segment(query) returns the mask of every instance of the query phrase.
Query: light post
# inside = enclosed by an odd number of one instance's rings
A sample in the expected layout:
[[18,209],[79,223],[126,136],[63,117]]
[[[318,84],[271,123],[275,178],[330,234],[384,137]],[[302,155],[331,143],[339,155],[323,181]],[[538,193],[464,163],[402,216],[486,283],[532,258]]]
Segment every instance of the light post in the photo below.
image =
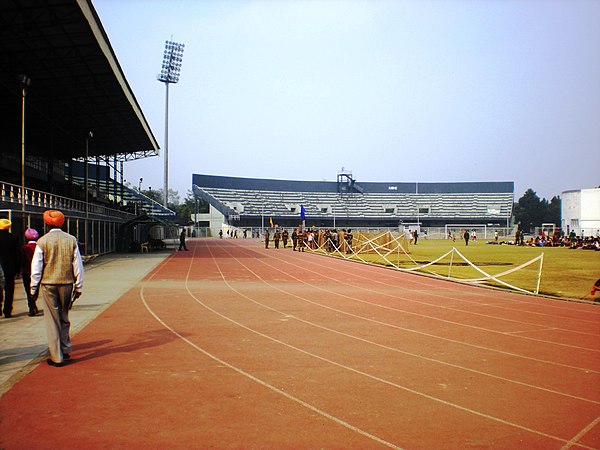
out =
[[93,132],[89,131],[86,137],[85,146],[85,210],[85,254],[88,255],[90,254],[88,245],[89,241],[88,236],[89,209],[89,168],[88,164],[89,154],[89,139],[93,137]]
[[26,203],[25,188],[25,108],[26,92],[31,82],[30,78],[25,75],[19,75],[18,78],[21,83],[22,91],[22,118],[21,123],[22,127],[21,140],[21,190],[22,212],[22,225],[23,231],[25,228],[25,207]]
[[164,147],[164,206],[167,207],[168,195],[168,116],[169,94],[169,84],[176,84],[179,80],[180,73],[184,48],[184,44],[177,43],[172,41],[165,41],[165,47],[161,72],[157,77],[158,81],[165,83],[166,90],[165,101],[165,124]]
[[143,178],[141,178],[139,179],[138,188],[138,192],[141,193],[141,188],[143,180]]

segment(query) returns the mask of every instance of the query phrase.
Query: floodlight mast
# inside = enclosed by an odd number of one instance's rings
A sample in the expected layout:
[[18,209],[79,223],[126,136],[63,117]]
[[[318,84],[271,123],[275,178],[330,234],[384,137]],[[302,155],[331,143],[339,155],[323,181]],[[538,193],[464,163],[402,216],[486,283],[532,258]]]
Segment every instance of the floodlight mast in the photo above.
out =
[[163,200],[165,208],[167,207],[168,197],[168,121],[169,99],[169,84],[176,84],[179,80],[183,53],[185,45],[172,41],[165,41],[165,47],[162,65],[161,73],[157,76],[157,80],[164,83],[166,88],[165,103],[165,124],[164,147],[164,193]]

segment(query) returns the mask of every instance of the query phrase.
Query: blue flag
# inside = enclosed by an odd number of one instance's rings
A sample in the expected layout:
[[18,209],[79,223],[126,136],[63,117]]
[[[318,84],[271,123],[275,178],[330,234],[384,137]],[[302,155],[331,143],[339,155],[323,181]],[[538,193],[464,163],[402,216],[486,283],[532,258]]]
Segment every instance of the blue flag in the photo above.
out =
[[303,221],[305,218],[305,209],[303,205],[301,205],[300,216]]

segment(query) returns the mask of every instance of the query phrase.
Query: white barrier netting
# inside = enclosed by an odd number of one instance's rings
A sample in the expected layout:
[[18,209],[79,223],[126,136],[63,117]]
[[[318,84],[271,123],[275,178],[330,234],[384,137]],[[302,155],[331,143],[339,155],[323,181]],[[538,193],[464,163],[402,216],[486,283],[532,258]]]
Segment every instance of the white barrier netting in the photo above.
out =
[[[368,264],[376,264],[361,255],[366,254],[376,254],[388,266],[400,271],[408,272],[423,271],[438,278],[472,284],[484,284],[492,281],[507,288],[525,293],[538,295],[539,291],[544,253],[531,260],[510,269],[494,275],[488,273],[470,261],[459,251],[455,247],[434,260],[421,265],[412,258],[405,248],[408,238],[404,232],[396,236],[387,231],[366,239],[362,239],[354,245],[350,246],[346,244],[338,246],[331,243],[323,243],[315,248],[308,248],[309,251],[319,251],[329,255],[335,256],[354,261],[358,260]],[[539,264],[535,289],[528,290],[505,281],[502,278],[537,263]],[[452,267],[455,255],[467,265],[483,276],[475,278],[459,278],[451,276]],[[428,269],[432,265],[436,264],[445,259],[450,258],[448,276],[441,275]],[[390,259],[390,255],[401,253],[413,263],[414,267],[407,268],[399,266],[399,257],[395,261]],[[330,245],[331,253],[325,249],[326,245]]]

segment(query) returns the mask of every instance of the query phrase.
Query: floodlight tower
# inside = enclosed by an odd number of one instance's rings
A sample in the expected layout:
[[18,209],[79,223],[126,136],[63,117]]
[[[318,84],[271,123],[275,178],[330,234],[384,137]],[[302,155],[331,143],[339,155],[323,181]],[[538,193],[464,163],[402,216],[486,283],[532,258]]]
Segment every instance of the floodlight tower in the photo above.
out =
[[168,116],[169,94],[169,84],[176,84],[179,80],[182,62],[182,58],[184,49],[184,44],[177,43],[172,41],[165,41],[165,48],[161,72],[157,77],[158,81],[165,83],[166,90],[165,103],[165,124],[164,147],[164,206],[167,207],[168,195]]

